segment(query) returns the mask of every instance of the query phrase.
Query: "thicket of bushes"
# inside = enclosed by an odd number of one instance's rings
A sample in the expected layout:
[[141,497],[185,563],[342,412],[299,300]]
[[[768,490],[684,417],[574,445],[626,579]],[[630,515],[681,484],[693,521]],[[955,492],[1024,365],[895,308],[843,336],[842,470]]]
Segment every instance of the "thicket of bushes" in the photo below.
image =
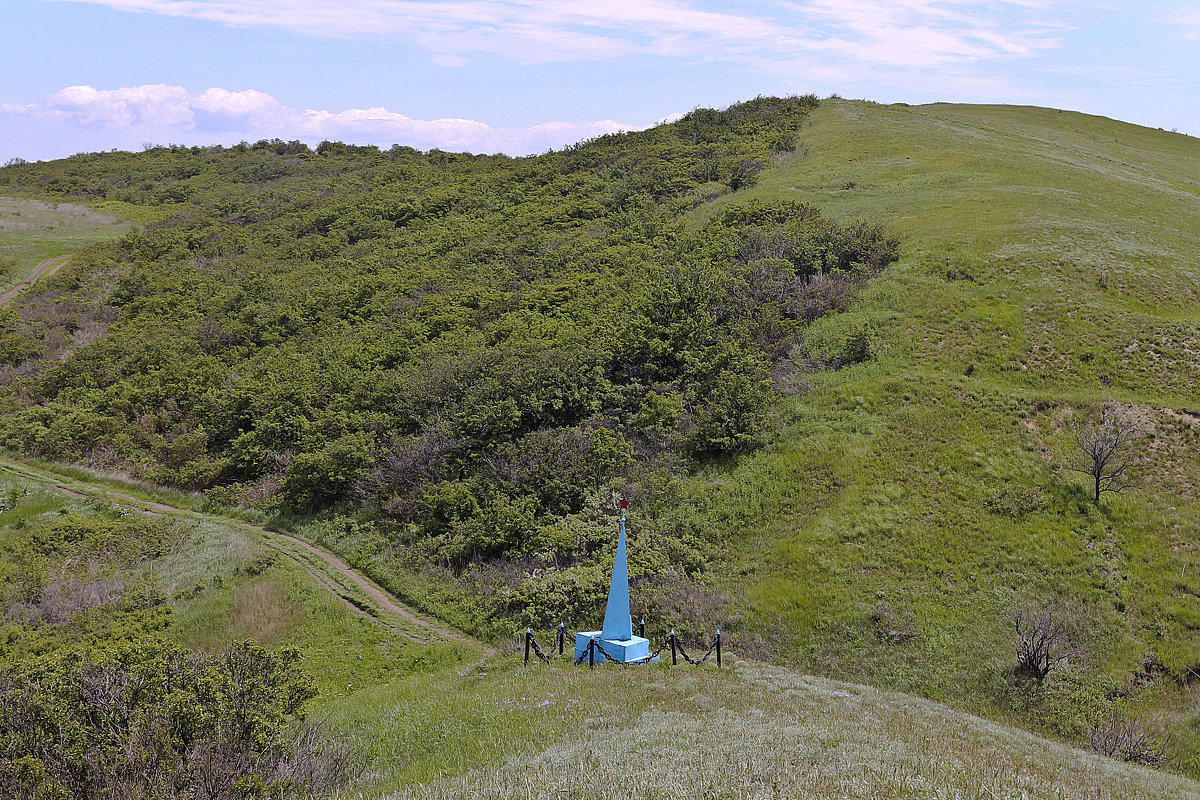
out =
[[[875,226],[837,224],[798,202],[736,204],[700,227],[688,215],[700,202],[751,185],[760,170],[793,149],[814,97],[762,98],[721,111],[697,110],[676,123],[637,133],[607,136],[555,153],[523,159],[324,144],[313,151],[298,143],[271,141],[231,148],[156,148],[140,154],[107,153],[0,169],[0,189],[170,208],[170,218],[76,260],[39,299],[0,319],[0,355],[6,362],[0,442],[27,453],[125,470],[159,483],[206,491],[213,500],[289,511],[364,510],[380,523],[387,551],[456,572],[497,559],[539,570],[570,567],[612,537],[595,512],[613,490],[651,498],[694,465],[756,448],[768,429],[780,363],[789,369],[839,365],[867,358],[866,331],[804,339],[812,321],[845,307],[854,286],[894,259],[896,243]],[[703,566],[714,542],[710,527],[674,513],[645,527],[680,576]]]
[[303,722],[303,705],[314,694],[311,682],[296,669],[297,651],[270,652],[246,642],[215,656],[199,656],[160,638],[147,638],[111,649],[71,648],[20,666],[0,662],[0,795],[17,800],[56,798],[268,798],[323,793],[343,782],[351,772],[351,761]]

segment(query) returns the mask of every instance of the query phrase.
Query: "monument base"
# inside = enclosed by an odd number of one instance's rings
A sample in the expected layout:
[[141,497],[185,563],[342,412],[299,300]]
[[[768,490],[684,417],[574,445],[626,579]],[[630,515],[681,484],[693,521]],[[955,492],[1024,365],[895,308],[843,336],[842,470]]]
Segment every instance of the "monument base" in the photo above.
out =
[[597,648],[594,654],[595,661],[600,662],[608,660],[604,654],[609,654],[614,661],[629,662],[645,658],[650,655],[649,640],[635,635],[627,640],[603,639],[601,631],[577,633],[575,643],[575,659],[579,660],[582,655],[585,661],[588,644],[592,639],[597,639],[604,652]]

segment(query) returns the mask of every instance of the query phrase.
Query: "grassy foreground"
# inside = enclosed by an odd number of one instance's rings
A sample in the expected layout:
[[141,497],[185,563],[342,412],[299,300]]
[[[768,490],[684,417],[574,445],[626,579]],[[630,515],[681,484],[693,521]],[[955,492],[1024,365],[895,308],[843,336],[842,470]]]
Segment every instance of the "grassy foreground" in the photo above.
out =
[[[455,679],[455,701],[415,697],[396,685],[377,687],[369,695],[388,711],[383,726],[372,726],[379,763],[391,773],[423,781],[382,795],[387,798],[626,798],[631,797],[794,798],[1198,798],[1200,783],[1096,756],[918,698],[810,676],[755,662],[740,661],[730,670],[658,667],[639,669],[521,668],[515,656],[498,657]],[[439,771],[452,777],[439,777],[429,763],[429,751],[440,752]],[[472,730],[467,744],[458,739],[467,726]],[[452,715],[443,713],[448,701],[457,707]],[[375,796],[352,791],[342,797]],[[469,769],[482,756],[488,764]]]

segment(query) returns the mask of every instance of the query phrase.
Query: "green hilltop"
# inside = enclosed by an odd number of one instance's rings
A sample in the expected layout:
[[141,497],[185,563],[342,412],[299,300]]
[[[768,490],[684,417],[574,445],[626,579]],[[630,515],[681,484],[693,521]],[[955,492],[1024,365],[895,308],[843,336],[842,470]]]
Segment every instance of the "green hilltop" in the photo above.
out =
[[[825,680],[874,684],[1083,745],[1114,724],[1150,737],[1134,761],[1165,752],[1171,770],[1200,776],[1200,558],[1195,549],[1200,520],[1200,141],[1077,113],[1025,107],[760,98],[723,111],[697,110],[679,122],[526,159],[275,141],[229,148],[158,147],[139,154],[107,153],[0,169],[0,191],[21,202],[84,202],[143,224],[137,231],[88,248],[0,313],[0,442],[11,451],[145,481],[189,508],[267,521],[335,553],[409,604],[491,642],[525,627],[585,626],[602,612],[616,496],[629,496],[634,613],[700,641],[720,625],[734,653],[824,677],[740,662],[731,677],[653,672],[645,687],[628,677],[519,672],[511,655],[445,672],[455,650],[370,661],[363,683],[336,661],[332,622],[308,636],[333,731],[368,752],[385,788],[451,775],[402,796],[529,795],[564,763],[587,767],[629,757],[621,737],[661,738],[676,728],[710,723],[726,735],[659,755],[709,764],[753,743],[715,791],[769,791],[750,776],[777,775],[776,789],[820,796],[936,796],[928,781],[970,797],[1023,789],[1033,796],[1152,796],[1176,778],[1139,770],[1127,795],[1117,766],[1057,748],[1035,772],[1024,734],[919,701]],[[288,563],[256,577],[242,554],[233,579],[172,600],[176,642],[206,651],[231,642],[220,626],[251,579],[290,616],[268,639],[305,648],[300,617],[316,590]],[[1134,485],[1094,501],[1074,433],[1114,401],[1139,427]],[[616,690],[631,694],[605,714],[555,712],[553,742],[585,725],[590,746],[505,747],[541,721],[535,708],[498,713],[510,694],[573,693],[600,708]],[[800,751],[825,739],[777,706],[793,702],[836,720],[832,754],[808,784],[766,741],[777,726]],[[1014,615],[1055,618],[1065,639],[1042,680],[1016,671]],[[830,777],[869,750],[890,752],[858,787]],[[9,658],[50,646],[30,632],[9,634]],[[491,706],[464,714],[447,692],[477,692]],[[6,601],[37,603],[37,587],[12,583]],[[842,696],[869,704],[869,724],[851,720]],[[964,771],[1003,750],[1008,766]],[[406,725],[425,731],[420,753],[401,734]]]
[[[812,375],[808,391],[782,405],[782,432],[772,445],[713,481],[743,534],[739,582],[752,615],[786,652],[799,653],[812,668],[856,675],[959,702],[983,692],[1001,698],[1013,633],[1006,612],[1031,602],[1077,608],[1088,634],[1076,665],[1087,675],[1029,712],[1065,733],[1086,724],[1066,707],[1096,707],[1098,695],[1145,706],[1190,728],[1196,721],[1193,694],[1160,688],[1139,699],[1132,688],[1162,669],[1183,687],[1191,682],[1200,648],[1196,540],[1199,417],[1195,389],[1200,374],[1196,264],[1200,263],[1200,144],[1195,139],[1083,115],[1036,108],[939,105],[918,108],[826,100],[805,131],[808,154],[765,175],[754,194],[798,198],[834,216],[883,220],[902,241],[900,258],[860,294],[851,310],[873,331],[874,359],[850,370]],[[1148,431],[1138,445],[1145,458],[1138,487],[1091,502],[1085,476],[1070,471],[1077,450],[1071,423],[1110,399],[1133,405]]]

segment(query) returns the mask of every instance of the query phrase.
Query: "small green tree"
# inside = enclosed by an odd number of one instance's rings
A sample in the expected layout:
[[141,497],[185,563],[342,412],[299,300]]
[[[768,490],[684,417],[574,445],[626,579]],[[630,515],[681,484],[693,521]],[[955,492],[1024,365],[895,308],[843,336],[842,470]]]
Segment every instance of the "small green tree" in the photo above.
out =
[[359,433],[345,435],[327,444],[317,451],[297,454],[289,465],[281,487],[283,495],[291,506],[302,509],[315,509],[338,500],[365,470],[369,460],[368,455],[370,443],[368,435]]

